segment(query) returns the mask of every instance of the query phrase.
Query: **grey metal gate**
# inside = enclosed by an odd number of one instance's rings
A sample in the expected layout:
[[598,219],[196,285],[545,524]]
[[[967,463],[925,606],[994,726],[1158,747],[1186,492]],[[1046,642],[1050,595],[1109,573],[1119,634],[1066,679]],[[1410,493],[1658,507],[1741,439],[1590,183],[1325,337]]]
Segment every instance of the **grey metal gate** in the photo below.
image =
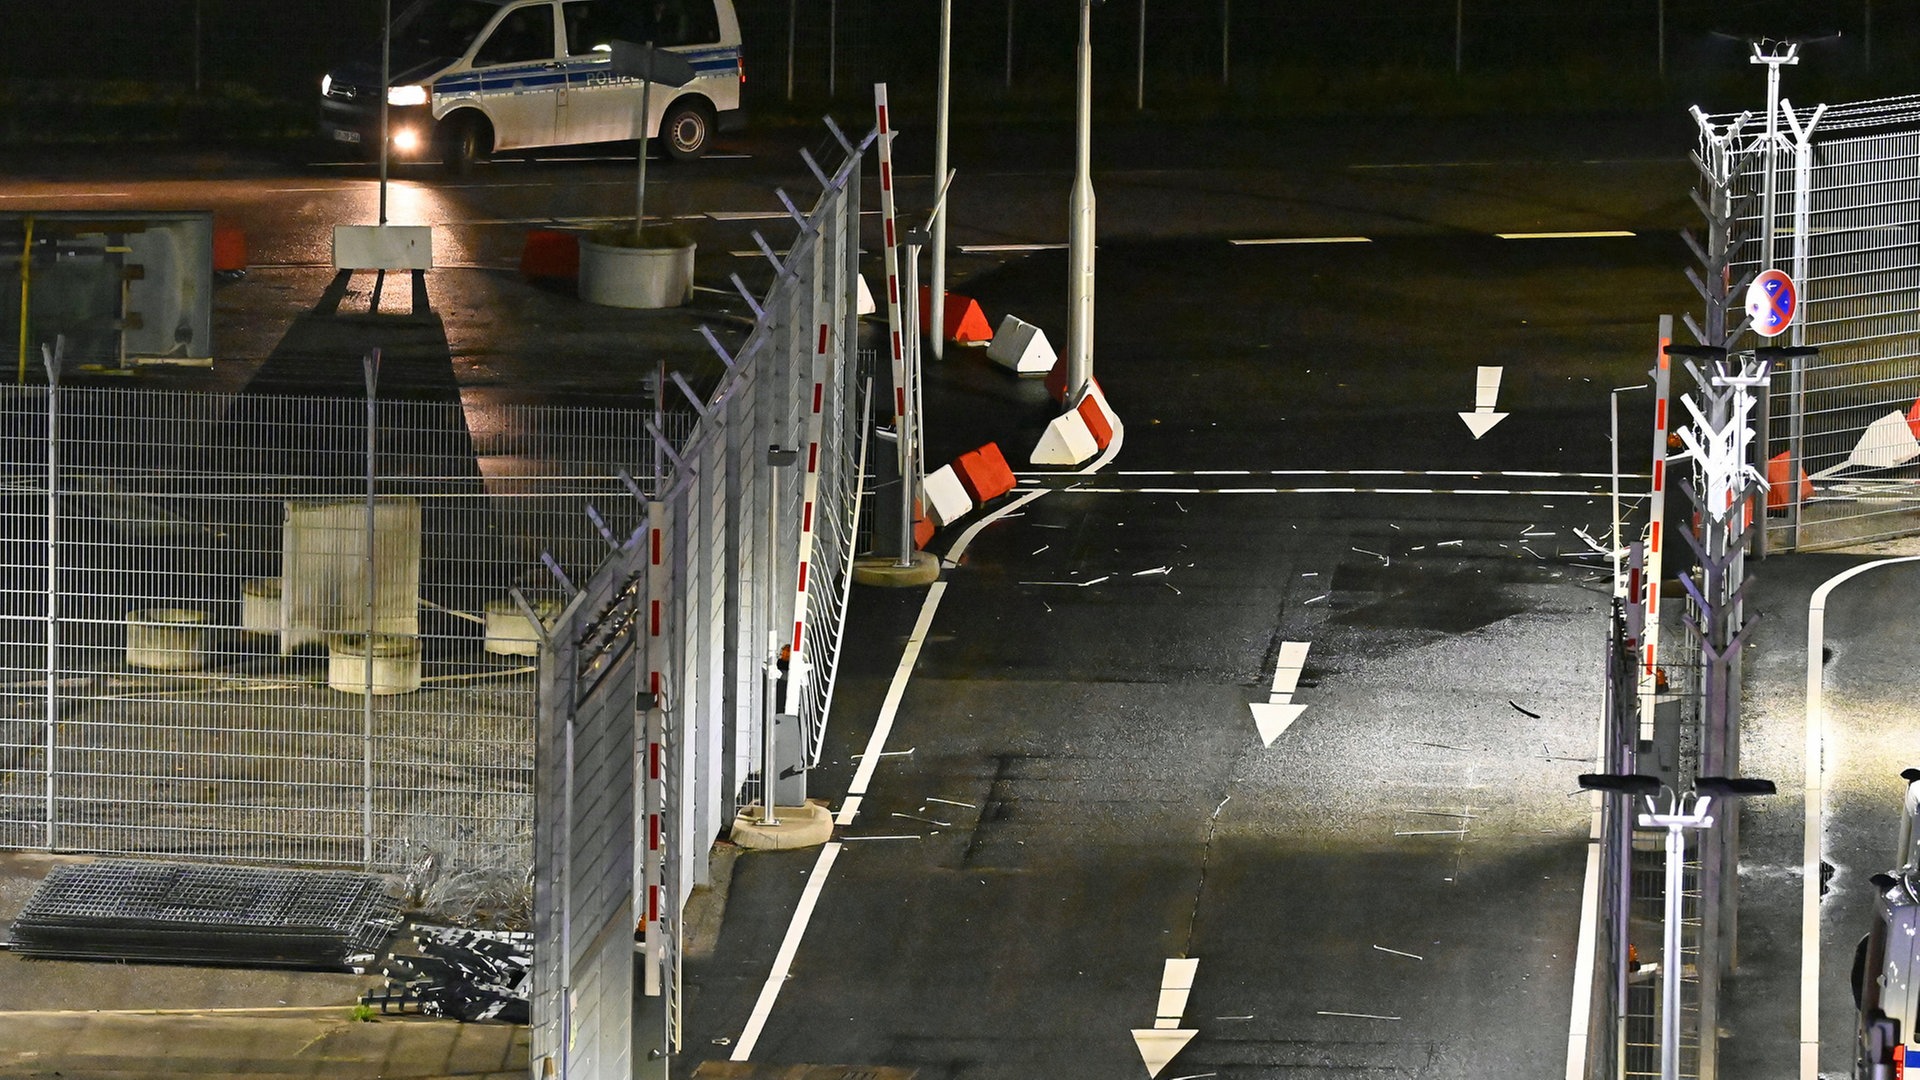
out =
[[[737,811],[764,798],[767,760],[780,770],[780,805],[792,806],[785,766],[816,763],[832,698],[856,540],[868,424],[856,342],[860,156],[866,148],[842,140],[847,159],[830,175],[806,158],[824,191],[809,214],[792,213],[799,233],[782,256],[761,240],[776,277],[765,297],[743,293],[758,317],[752,334],[733,353],[708,334],[726,370],[710,393],[673,379],[697,421],[683,442],[650,426],[648,434],[666,460],[666,479],[629,508],[644,513],[639,530],[615,535],[616,549],[568,601],[542,669],[541,745],[532,1060],[535,1076],[596,1077],[627,1075],[613,1047],[632,1045],[632,1070],[664,1078],[668,1057],[679,1050],[681,913],[690,893],[707,876],[707,851]],[[606,767],[588,774],[582,747],[628,762],[627,775]],[[765,740],[779,716],[773,748]]]

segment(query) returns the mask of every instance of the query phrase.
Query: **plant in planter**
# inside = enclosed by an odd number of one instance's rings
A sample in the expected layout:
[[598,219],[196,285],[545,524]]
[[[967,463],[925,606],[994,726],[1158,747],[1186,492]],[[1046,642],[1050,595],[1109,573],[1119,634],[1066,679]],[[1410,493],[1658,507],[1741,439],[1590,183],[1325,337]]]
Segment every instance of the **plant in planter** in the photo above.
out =
[[645,224],[647,145],[645,126],[650,123],[651,87],[655,81],[678,87],[693,79],[693,70],[684,58],[675,53],[656,50],[651,43],[640,47],[616,40],[612,46],[613,73],[640,77],[642,136],[639,141],[635,216],[632,223],[605,227],[580,240],[579,296],[592,303],[635,308],[677,307],[691,299],[696,245],[682,229],[667,223]]

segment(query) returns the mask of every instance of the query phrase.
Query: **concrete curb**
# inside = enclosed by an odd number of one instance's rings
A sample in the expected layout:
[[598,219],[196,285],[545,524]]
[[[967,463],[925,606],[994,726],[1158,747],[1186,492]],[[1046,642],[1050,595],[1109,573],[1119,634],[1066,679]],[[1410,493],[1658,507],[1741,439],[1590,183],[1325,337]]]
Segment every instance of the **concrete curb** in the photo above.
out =
[[748,850],[794,850],[823,844],[831,838],[834,820],[824,804],[818,800],[809,800],[805,807],[779,807],[780,824],[770,827],[759,825],[757,818],[748,815],[758,813],[757,808],[743,809],[736,817],[732,826],[730,838],[735,845]]
[[938,579],[940,572],[940,561],[925,551],[916,551],[912,557],[912,565],[906,568],[898,567],[892,557],[867,557],[854,560],[853,578],[856,584],[882,587],[905,588],[926,586]]

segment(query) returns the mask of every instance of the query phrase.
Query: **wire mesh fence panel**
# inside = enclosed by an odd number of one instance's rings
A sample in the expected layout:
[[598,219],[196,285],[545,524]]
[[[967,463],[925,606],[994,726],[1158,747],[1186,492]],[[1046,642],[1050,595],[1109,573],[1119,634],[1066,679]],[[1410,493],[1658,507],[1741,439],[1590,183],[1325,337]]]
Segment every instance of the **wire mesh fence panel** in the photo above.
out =
[[[1765,451],[1769,483],[1766,545],[1771,551],[1828,549],[1920,531],[1920,342],[1920,98],[1904,97],[1814,109],[1782,109],[1779,138],[1768,144],[1764,117],[1702,118],[1703,143],[1723,139],[1733,160],[1727,194],[1733,225],[1729,286],[1772,267],[1790,271],[1798,291],[1799,309],[1788,335],[1771,343],[1815,346],[1818,355],[1777,361],[1770,386]],[[1742,348],[1769,342],[1734,336],[1728,343]],[[1766,212],[1769,173],[1773,179],[1773,216]]]
[[[632,1030],[635,1047],[677,1048],[681,1035],[681,912],[695,885],[705,879],[705,855],[732,815],[768,801],[768,785],[804,779],[826,720],[857,525],[861,470],[854,456],[869,426],[849,388],[859,367],[852,339],[850,258],[858,238],[857,151],[834,175],[784,255],[749,337],[730,352],[714,337],[727,369],[714,386],[700,390],[676,380],[695,417],[683,440],[648,431],[668,461],[657,483],[647,489],[644,533],[608,532],[613,549],[583,578],[584,596],[601,597],[637,558],[646,565],[632,620],[615,628],[576,599],[554,633],[572,649],[612,633],[646,644],[607,660],[633,677],[592,672],[629,697],[621,704],[645,722],[646,742],[635,748],[638,817],[627,821],[637,853],[631,887],[643,954],[637,995],[666,999],[648,1006],[630,998],[628,1013],[649,1018]],[[573,1003],[585,970],[542,962],[532,1004],[537,1068],[576,1075],[575,1040],[606,1039],[613,1014],[606,1002],[590,1016]],[[541,852],[560,850],[564,835],[617,833],[614,804],[560,798],[564,778],[542,771]],[[539,922],[535,947],[573,957],[567,943],[605,932],[572,906],[560,885],[575,868],[543,854],[536,890],[566,912]],[[548,663],[541,718],[542,746],[578,718],[560,714],[584,697],[558,688],[585,685],[591,669],[584,655],[573,664]]]
[[508,590],[521,585],[539,616],[550,618],[563,594],[539,556],[581,574],[638,521],[631,487],[655,472],[639,414],[612,410],[506,408],[483,412],[434,403],[74,389],[17,389],[0,398],[9,543],[0,555],[0,678],[11,696],[0,738],[0,841],[15,846],[413,870],[429,903],[459,893],[476,908],[525,908],[537,635]]

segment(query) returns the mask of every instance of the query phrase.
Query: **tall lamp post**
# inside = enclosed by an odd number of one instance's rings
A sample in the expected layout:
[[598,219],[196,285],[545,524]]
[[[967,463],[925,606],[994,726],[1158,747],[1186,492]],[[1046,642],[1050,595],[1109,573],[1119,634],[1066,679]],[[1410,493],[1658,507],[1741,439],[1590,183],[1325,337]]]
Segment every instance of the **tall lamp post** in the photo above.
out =
[[[1773,781],[1753,778],[1697,777],[1691,792],[1674,791],[1655,777],[1639,774],[1580,774],[1579,783],[1583,789],[1643,797],[1646,809],[1636,816],[1642,828],[1664,828],[1667,832],[1665,847],[1664,940],[1661,963],[1662,995],[1661,1080],[1679,1080],[1680,973],[1685,832],[1709,829],[1716,823],[1712,812],[1714,800],[1775,794]],[[1665,809],[1660,808],[1659,797],[1666,794]],[[1702,1032],[1702,1039],[1714,1037],[1710,1032]]]
[[1774,254],[1776,171],[1779,120],[1780,68],[1785,65],[1797,65],[1799,44],[1795,41],[1758,40],[1751,43],[1752,52],[1750,63],[1768,66],[1767,98],[1766,167],[1764,177],[1761,270],[1774,268]]
[[1094,0],[1080,0],[1080,17],[1077,59],[1076,139],[1076,171],[1069,202],[1069,321],[1066,392],[1068,403],[1072,405],[1092,379],[1092,337],[1093,333],[1095,197],[1090,177],[1091,113],[1091,70],[1090,13]]

